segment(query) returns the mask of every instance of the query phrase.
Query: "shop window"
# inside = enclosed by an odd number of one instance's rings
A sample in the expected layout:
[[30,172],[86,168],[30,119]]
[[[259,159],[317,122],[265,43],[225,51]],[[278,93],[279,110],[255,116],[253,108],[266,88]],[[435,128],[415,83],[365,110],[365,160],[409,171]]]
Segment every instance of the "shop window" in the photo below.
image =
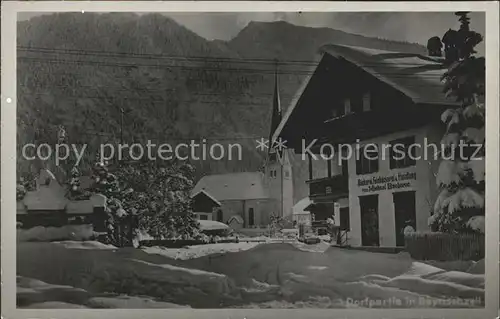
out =
[[356,113],[361,113],[363,110],[363,96],[361,95],[356,95],[358,96],[354,96],[351,100],[350,107],[351,112]]
[[345,99],[344,102],[344,114],[347,115],[351,113],[352,112],[351,107],[351,100],[349,99]]
[[343,207],[339,209],[340,217],[340,224],[341,230],[344,230],[349,231],[350,229],[350,224],[349,207]]
[[369,93],[365,93],[363,96],[363,111],[366,112],[371,110],[371,94]]
[[356,172],[358,175],[369,174],[373,173],[378,172],[379,168],[379,153],[378,148],[374,145],[370,145],[364,147],[359,150],[359,154],[357,155],[356,168]]
[[389,155],[390,165],[390,169],[406,168],[407,167],[415,166],[416,162],[416,147],[410,147],[415,144],[415,137],[410,137],[394,140],[390,142]]
[[255,225],[255,221],[254,210],[253,208],[249,208],[248,216],[249,226],[253,226]]

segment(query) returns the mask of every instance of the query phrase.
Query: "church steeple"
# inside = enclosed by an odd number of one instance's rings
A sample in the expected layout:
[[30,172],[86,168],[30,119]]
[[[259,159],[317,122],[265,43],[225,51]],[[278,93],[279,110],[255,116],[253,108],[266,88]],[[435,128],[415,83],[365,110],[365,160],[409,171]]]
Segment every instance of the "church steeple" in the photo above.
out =
[[275,207],[272,209],[273,213],[283,217],[287,216],[291,216],[293,204],[293,183],[291,162],[289,160],[288,154],[286,149],[282,150],[274,149],[275,146],[272,139],[282,119],[282,111],[280,101],[278,74],[278,65],[276,61],[276,67],[274,81],[274,86],[271,117],[269,141],[269,151],[266,159],[265,170],[265,174],[270,198],[275,199]]
[[272,111],[270,131],[269,140],[269,149],[271,152],[273,142],[272,140],[273,136],[281,121],[282,117],[282,112],[281,108],[279,90],[278,76],[278,72],[277,61],[276,64],[274,83],[274,87],[273,98]]

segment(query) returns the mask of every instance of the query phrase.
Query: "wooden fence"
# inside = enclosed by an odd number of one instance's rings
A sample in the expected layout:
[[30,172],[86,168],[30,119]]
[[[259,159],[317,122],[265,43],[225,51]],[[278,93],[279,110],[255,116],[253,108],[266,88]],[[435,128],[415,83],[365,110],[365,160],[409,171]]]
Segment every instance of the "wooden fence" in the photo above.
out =
[[405,250],[410,254],[413,259],[420,260],[452,261],[457,260],[479,260],[484,258],[485,254],[485,236],[482,234],[456,234],[434,233],[416,233],[405,236]]

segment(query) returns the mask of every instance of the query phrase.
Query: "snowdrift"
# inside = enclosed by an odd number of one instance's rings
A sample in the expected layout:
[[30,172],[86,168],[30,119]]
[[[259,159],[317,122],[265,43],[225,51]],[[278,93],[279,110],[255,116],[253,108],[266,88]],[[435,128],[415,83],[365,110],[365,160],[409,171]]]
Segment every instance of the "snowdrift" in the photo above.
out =
[[17,229],[17,242],[45,242],[67,240],[76,240],[78,241],[89,240],[95,237],[92,225],[68,225],[61,227],[45,227],[39,226],[29,229]]
[[[481,307],[484,303],[484,275],[445,270],[421,263],[407,262],[405,256],[341,250],[321,252],[305,252],[286,244],[273,244],[259,245],[254,249],[226,254],[211,259],[207,256],[185,260],[177,260],[154,253],[149,253],[136,249],[109,249],[105,247],[92,247],[92,243],[65,242],[61,243],[22,243],[18,245],[17,261],[19,278],[17,295],[19,307],[57,308],[81,306],[91,308],[170,308],[184,307],[203,308],[331,308],[364,307],[378,308]],[[371,257],[370,263],[361,263],[367,256]]]
[[172,248],[166,248],[157,246],[149,247],[143,247],[141,250],[149,254],[155,254],[179,260],[187,260],[211,255],[238,252],[251,249],[260,244],[257,242],[241,242],[239,243],[206,244],[204,245],[190,246],[178,249]]

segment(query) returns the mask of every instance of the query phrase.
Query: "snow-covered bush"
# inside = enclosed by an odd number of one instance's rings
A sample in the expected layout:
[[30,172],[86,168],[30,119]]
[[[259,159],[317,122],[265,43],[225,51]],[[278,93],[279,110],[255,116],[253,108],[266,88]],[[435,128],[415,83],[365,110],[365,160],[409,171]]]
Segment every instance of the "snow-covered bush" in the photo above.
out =
[[472,216],[467,222],[467,226],[476,231],[483,234],[485,233],[485,216]]
[[131,245],[139,230],[143,230],[155,239],[177,238],[191,239],[199,233],[199,224],[192,213],[190,193],[194,183],[193,167],[187,164],[169,163],[168,165],[160,166],[149,161],[124,161],[114,168],[109,167],[107,163],[96,163],[93,176],[95,182],[91,191],[105,196],[109,242],[115,246]]

